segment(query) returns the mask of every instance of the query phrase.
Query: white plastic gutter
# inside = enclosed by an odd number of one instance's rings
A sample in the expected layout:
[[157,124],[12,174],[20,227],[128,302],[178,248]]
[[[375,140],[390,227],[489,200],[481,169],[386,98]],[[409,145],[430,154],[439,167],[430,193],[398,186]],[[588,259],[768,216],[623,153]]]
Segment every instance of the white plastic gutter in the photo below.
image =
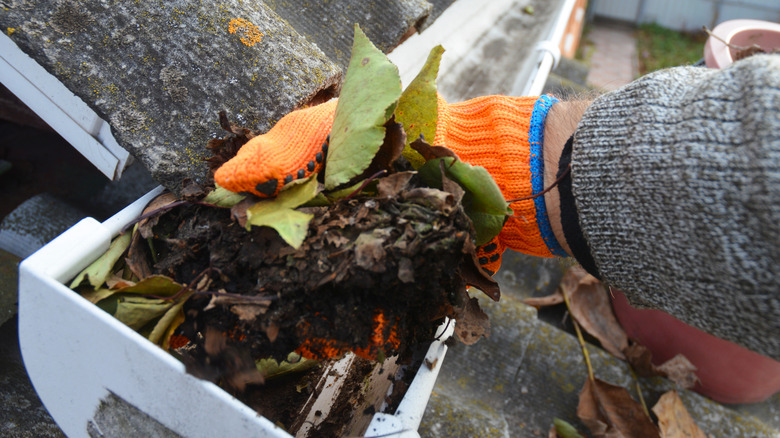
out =
[[85,157],[108,178],[112,180],[118,179],[131,158],[128,152],[120,146],[112,135],[109,124],[98,116],[86,103],[71,92],[61,82],[25,53],[4,33],[0,33],[0,82],[14,94]]
[[528,81],[518,90],[512,94],[523,96],[533,96],[541,94],[544,86],[550,73],[557,65],[561,57],[560,46],[570,17],[571,17],[576,1],[574,0],[565,0],[552,28],[546,39],[536,44],[536,48],[535,53],[539,53],[538,66],[535,72],[530,75]]

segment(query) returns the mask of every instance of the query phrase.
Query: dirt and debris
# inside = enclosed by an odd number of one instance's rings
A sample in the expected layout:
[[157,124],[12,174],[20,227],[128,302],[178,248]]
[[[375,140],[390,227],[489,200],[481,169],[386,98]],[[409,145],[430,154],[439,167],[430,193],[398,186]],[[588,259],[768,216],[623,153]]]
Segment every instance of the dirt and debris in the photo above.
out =
[[[298,209],[313,216],[306,239],[297,249],[285,242],[272,227],[245,227],[246,210],[260,200],[249,197],[228,208],[201,202],[208,189],[189,182],[178,198],[166,193],[151,202],[135,230],[125,260],[126,269],[139,278],[168,277],[183,287],[178,296],[189,295],[182,307],[183,320],[168,339],[173,351],[187,366],[189,373],[216,382],[274,422],[291,431],[329,364],[351,350],[359,357],[346,379],[359,390],[342,392],[330,413],[315,429],[318,436],[337,436],[362,402],[360,389],[368,375],[388,357],[414,371],[421,361],[412,361],[413,354],[433,341],[436,329],[448,318],[454,318],[459,339],[470,344],[489,334],[489,321],[467,292],[467,284],[482,284],[498,297],[497,285],[476,266],[473,225],[461,205],[463,190],[444,176],[443,189],[428,187],[417,172],[397,170],[362,187],[359,192],[323,206],[311,206]],[[320,363],[303,371],[270,379],[257,364],[260,359],[286,360],[292,351]],[[228,159],[254,134],[231,124],[222,118],[228,137],[211,142],[215,166]],[[385,403],[391,407],[400,401],[409,382],[396,381]],[[382,378],[394,380],[394,372]]]

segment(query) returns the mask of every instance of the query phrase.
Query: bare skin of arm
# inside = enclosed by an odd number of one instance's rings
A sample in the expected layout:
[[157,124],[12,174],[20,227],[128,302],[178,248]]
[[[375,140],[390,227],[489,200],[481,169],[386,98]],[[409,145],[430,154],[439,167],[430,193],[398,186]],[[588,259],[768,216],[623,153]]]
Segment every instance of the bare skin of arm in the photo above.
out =
[[[549,187],[555,182],[558,169],[558,162],[566,142],[576,129],[578,123],[591,101],[582,101],[557,102],[550,110],[545,121],[544,142],[543,146],[545,163],[544,172],[544,187]],[[563,229],[561,224],[559,194],[556,186],[544,195],[548,216],[554,235],[564,250],[571,255],[571,250],[564,236]]]

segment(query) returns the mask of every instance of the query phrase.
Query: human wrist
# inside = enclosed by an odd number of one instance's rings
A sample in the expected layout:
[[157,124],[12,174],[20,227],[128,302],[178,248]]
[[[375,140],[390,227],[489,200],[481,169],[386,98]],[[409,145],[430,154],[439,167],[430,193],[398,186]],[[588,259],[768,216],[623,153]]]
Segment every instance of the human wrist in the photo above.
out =
[[557,176],[561,154],[567,141],[574,133],[581,118],[591,101],[581,100],[577,101],[561,101],[551,107],[545,120],[543,149],[544,165],[544,187],[553,187],[544,196],[548,218],[554,234],[560,246],[565,250],[567,254],[573,255],[569,245],[565,238],[561,221],[560,201],[558,189],[553,185],[557,179]]

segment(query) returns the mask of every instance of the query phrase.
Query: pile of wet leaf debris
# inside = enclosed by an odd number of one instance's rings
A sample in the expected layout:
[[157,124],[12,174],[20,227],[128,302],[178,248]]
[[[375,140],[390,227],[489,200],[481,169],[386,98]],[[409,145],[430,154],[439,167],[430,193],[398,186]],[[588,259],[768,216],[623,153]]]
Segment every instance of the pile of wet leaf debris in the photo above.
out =
[[[264,383],[279,374],[308,373],[322,360],[338,359],[348,352],[379,363],[392,356],[400,363],[409,362],[413,352],[434,340],[437,327],[455,323],[455,334],[467,344],[489,334],[489,321],[466,289],[473,285],[498,300],[498,285],[478,266],[475,248],[497,235],[510,209],[486,169],[469,166],[444,148],[428,145],[423,138],[433,138],[436,116],[435,76],[443,49],[435,48],[418,78],[402,94],[397,69],[356,29],[353,59],[346,76],[334,122],[334,134],[324,172],[287,184],[275,198],[261,199],[212,186],[186,183],[178,197],[166,192],[152,201],[136,223],[113,241],[109,250],[74,279],[71,286],[92,302],[183,361],[191,373],[218,383],[235,394]],[[213,167],[230,158],[255,133],[233,125],[222,114],[221,123],[228,135],[211,141]],[[266,410],[260,413],[284,425],[295,417],[299,408],[275,407],[289,418],[278,418]],[[350,115],[376,115],[366,124]],[[335,134],[338,125],[350,127],[343,136]],[[298,379],[295,388],[308,387]]]

